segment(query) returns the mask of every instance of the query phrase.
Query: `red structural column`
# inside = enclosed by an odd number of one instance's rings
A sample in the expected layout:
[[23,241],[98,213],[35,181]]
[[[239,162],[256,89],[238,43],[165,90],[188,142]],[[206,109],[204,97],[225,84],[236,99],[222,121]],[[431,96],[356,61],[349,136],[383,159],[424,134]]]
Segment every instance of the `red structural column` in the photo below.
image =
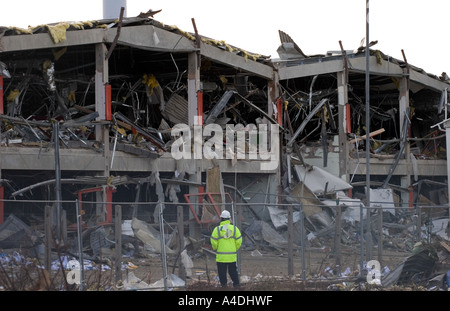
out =
[[84,215],[84,212],[82,208],[82,201],[83,203],[82,195],[88,193],[96,192],[105,190],[104,191],[106,199],[105,201],[106,207],[106,214],[105,219],[106,217],[106,223],[112,223],[112,196],[115,191],[114,187],[108,186],[103,189],[103,187],[99,187],[84,189],[78,191],[78,196],[81,214],[82,215]]
[[278,98],[276,102],[277,116],[277,122],[281,127],[282,125],[282,99],[280,98]]
[[112,120],[112,114],[111,116],[112,111],[111,106],[112,105],[111,98],[111,86],[110,84],[106,84],[105,87],[105,120],[110,121]]
[[350,104],[346,104],[345,106],[346,110],[346,132],[347,134],[351,133],[351,117]]

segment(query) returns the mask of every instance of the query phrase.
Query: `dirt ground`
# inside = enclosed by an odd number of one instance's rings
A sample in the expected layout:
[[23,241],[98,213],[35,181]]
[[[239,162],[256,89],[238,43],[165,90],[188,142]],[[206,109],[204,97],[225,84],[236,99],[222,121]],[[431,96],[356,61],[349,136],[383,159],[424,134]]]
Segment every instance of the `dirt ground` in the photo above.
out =
[[[271,291],[312,290],[331,290],[345,282],[352,283],[367,283],[359,278],[359,268],[360,256],[358,250],[342,248],[340,275],[336,265],[336,259],[330,249],[326,248],[309,248],[304,250],[304,257],[298,249],[294,251],[291,275],[288,270],[289,262],[287,253],[280,250],[252,250],[246,249],[240,250],[238,265],[240,269],[241,290],[267,290]],[[170,290],[185,291],[207,291],[224,290],[219,286],[215,256],[206,246],[203,245],[189,253],[193,265],[186,270],[186,281],[180,285],[172,284],[172,279],[179,280],[180,270],[175,255],[168,255],[164,264],[161,259],[161,255],[147,253],[131,257],[123,257],[121,275],[120,280],[116,281],[115,270],[105,267],[112,267],[111,262],[102,265],[106,269],[95,269],[85,272],[85,290],[93,291],[138,290],[164,290],[163,273],[165,264],[169,282]],[[80,290],[74,285],[69,285],[62,279],[63,273],[59,270],[52,270],[50,275],[45,279],[42,269],[37,272],[40,276],[36,276],[31,279],[31,268],[14,270],[14,283],[11,283],[11,274],[7,275],[0,273],[0,290]],[[411,254],[385,250],[381,267],[393,270]],[[96,267],[100,267],[101,263],[96,262]],[[65,271],[66,281],[69,271]],[[230,283],[229,290],[234,290]],[[373,254],[377,254],[375,249]]]
[[[293,275],[288,274],[288,254],[280,251],[241,250],[239,257],[240,276],[242,288],[250,290],[290,290],[305,286],[304,277],[310,285],[321,290],[336,282],[342,282],[343,278],[352,282],[358,280],[360,257],[358,250],[342,250],[340,276],[336,264],[336,259],[328,248],[321,249],[306,249],[303,257],[299,250],[294,252],[293,261]],[[186,279],[186,287],[179,290],[214,290],[218,288],[217,270],[214,255],[205,248],[191,257],[194,266],[190,269],[191,274]],[[151,258],[136,258],[131,260],[135,267],[122,272],[125,279],[130,273],[147,284],[154,285],[163,278],[163,264],[159,255]],[[383,254],[382,268],[392,270],[400,264],[410,254],[385,250]],[[178,265],[175,266],[175,258],[168,257],[167,264],[167,274],[179,274]],[[376,250],[372,254],[377,255]]]

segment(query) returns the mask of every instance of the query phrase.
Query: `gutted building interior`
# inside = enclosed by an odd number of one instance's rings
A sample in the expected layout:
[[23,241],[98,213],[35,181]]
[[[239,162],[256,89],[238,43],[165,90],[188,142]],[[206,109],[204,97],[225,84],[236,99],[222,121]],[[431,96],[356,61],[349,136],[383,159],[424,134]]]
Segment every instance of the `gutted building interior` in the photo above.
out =
[[[64,22],[27,28],[0,27],[0,226],[12,215],[41,228],[48,206],[52,205],[55,225],[60,226],[63,210],[68,230],[74,232],[78,214],[74,207],[73,201],[81,202],[86,226],[96,227],[114,223],[114,205],[124,205],[122,217],[161,225],[160,211],[169,224],[167,229],[195,236],[208,235],[220,211],[208,210],[202,203],[241,203],[247,208],[237,210],[236,221],[248,238],[244,243],[258,243],[250,237],[257,224],[264,229],[265,222],[271,222],[270,230],[286,230],[287,225],[276,222],[284,217],[286,203],[303,212],[306,221],[301,230],[332,240],[336,237],[331,233],[340,219],[351,219],[349,232],[358,232],[355,221],[363,222],[362,211],[383,216],[378,210],[370,211],[370,207],[386,204],[391,208],[407,208],[409,219],[422,215],[419,206],[433,206],[433,216],[449,218],[448,197],[447,134],[448,78],[445,73],[438,77],[408,63],[405,53],[401,61],[376,49],[376,41],[370,46],[368,67],[365,46],[348,49],[327,52],[322,55],[308,55],[283,31],[279,31],[280,39],[277,58],[246,51],[222,41],[201,36],[192,18],[193,33],[166,25],[153,17],[159,12],[150,10],[135,17],[124,17],[74,23]],[[294,244],[304,246],[304,238],[296,226]],[[274,245],[276,250],[287,248],[284,241]],[[345,237],[348,243],[363,243],[350,238],[356,234]],[[370,93],[366,94],[368,68]],[[183,228],[171,227],[177,220]],[[370,187],[369,201],[365,188]],[[371,109],[367,115],[366,102]]]
[[[370,188],[392,188],[398,196],[398,202],[404,207],[418,204],[423,196],[438,205],[448,204],[447,173],[446,130],[444,125],[447,118],[447,96],[448,78],[445,73],[438,77],[427,73],[403,60],[395,59],[374,48],[370,49],[370,95],[370,147]],[[352,196],[364,197],[366,184],[366,79],[365,46],[350,50],[330,51],[323,55],[306,56],[288,35],[280,31],[281,45],[279,49],[281,60],[275,63],[279,76],[280,94],[286,102],[285,126],[291,130],[286,136],[287,148],[297,144],[298,155],[305,163],[322,167],[352,184]]]
[[[156,198],[155,187],[149,181],[151,175],[157,173],[162,180],[175,178],[193,181],[200,185],[206,181],[206,170],[219,165],[224,176],[242,173],[255,172],[258,163],[233,163],[229,160],[211,161],[176,161],[171,155],[171,145],[174,140],[170,130],[175,124],[197,125],[201,115],[207,123],[230,124],[259,124],[265,117],[275,122],[266,112],[273,73],[268,57],[247,52],[221,42],[187,33],[149,18],[136,17],[120,20],[108,19],[77,24],[60,23],[29,30],[3,28],[1,61],[3,66],[2,141],[1,175],[2,187],[2,199],[23,200],[72,200],[76,198],[112,202],[152,201]],[[16,208],[19,203],[7,202],[3,216],[21,210],[25,214],[43,212],[43,206]],[[96,219],[111,221],[111,202],[100,216],[94,214]],[[221,100],[228,106],[210,113]],[[61,192],[54,191],[56,181],[62,184]],[[56,157],[55,133],[60,133]],[[55,180],[56,164],[60,169],[60,178]],[[198,190],[184,187],[181,194]],[[104,191],[88,191],[102,186]],[[260,174],[275,173],[275,169]]]

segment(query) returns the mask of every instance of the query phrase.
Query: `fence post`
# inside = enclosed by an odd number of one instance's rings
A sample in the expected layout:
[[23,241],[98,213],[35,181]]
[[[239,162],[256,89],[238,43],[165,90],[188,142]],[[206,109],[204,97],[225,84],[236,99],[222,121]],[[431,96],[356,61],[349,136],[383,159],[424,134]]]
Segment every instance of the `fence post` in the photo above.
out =
[[45,266],[46,270],[50,271],[51,269],[51,257],[52,235],[52,206],[46,204],[44,213],[45,213],[44,217],[45,231],[45,257],[44,255]]
[[293,265],[293,206],[289,204],[288,209],[288,274],[289,276],[293,276],[294,272]]
[[76,206],[77,229],[78,247],[79,254],[80,270],[80,291],[82,291],[85,289],[84,270],[83,246],[82,239],[82,221],[79,201],[78,198],[75,202]]
[[383,253],[383,233],[382,229],[383,225],[383,209],[381,205],[380,205],[378,209],[378,253],[378,261],[380,264],[381,267],[382,265],[383,259],[382,261]]
[[[370,201],[369,204],[367,208],[366,215],[367,222],[366,225],[367,226],[366,233],[366,237],[365,235],[366,241],[366,260],[368,261],[372,260],[372,237],[371,218],[371,210]],[[367,191],[370,192],[370,189]]]
[[61,171],[60,167],[59,148],[59,124],[57,120],[52,120],[53,134],[54,151],[55,171],[55,185],[56,207],[56,238],[59,244],[61,243],[61,212],[62,208],[61,203],[62,198],[61,189]]
[[63,245],[66,245],[67,241],[67,214],[66,210],[62,209],[61,210],[61,240]]
[[337,274],[340,275],[341,273],[341,219],[342,209],[338,198],[336,201],[336,222],[335,231],[336,229],[334,242],[335,244],[335,263],[337,271]]
[[167,273],[167,265],[166,250],[164,225],[164,219],[163,214],[164,206],[160,199],[159,201],[158,199],[157,209],[158,207],[159,215],[160,237],[161,253],[161,257],[163,265],[163,276],[164,290],[166,291],[168,290]]
[[[233,222],[240,230],[242,230],[241,223],[242,210],[240,204],[236,205],[235,201],[233,200],[231,203]],[[239,278],[241,274],[241,259],[240,252],[238,249],[237,256],[237,262],[236,262]],[[241,234],[243,233],[242,231]]]
[[178,250],[179,258],[178,256],[179,268],[179,277],[185,281],[186,281],[186,272],[181,255],[183,251],[185,246],[184,243],[184,217],[183,206],[181,205],[177,205],[177,220],[178,242]]
[[306,271],[305,252],[305,237],[304,218],[303,207],[303,203],[300,203],[300,217],[301,237],[301,247],[302,267],[302,275],[303,281],[306,281]]
[[421,208],[418,204],[417,209],[417,216],[416,233],[416,237],[417,241],[415,242],[420,242],[421,240],[421,232],[422,218],[422,214],[421,216],[422,210]]
[[122,248],[122,209],[121,205],[116,205],[115,208],[115,260],[114,264],[115,268],[115,282],[121,281],[122,277],[121,270]]
[[364,205],[360,204],[360,260],[359,275],[361,278],[363,274],[364,256],[364,221],[363,206]]

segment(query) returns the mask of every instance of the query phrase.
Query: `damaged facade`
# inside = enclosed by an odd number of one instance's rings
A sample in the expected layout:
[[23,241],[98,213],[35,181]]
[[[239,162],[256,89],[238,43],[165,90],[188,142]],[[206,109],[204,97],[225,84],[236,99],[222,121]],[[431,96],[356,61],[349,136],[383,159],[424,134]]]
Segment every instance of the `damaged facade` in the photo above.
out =
[[[250,236],[271,222],[265,241],[275,248],[286,247],[285,240],[270,231],[285,227],[278,204],[302,204],[308,232],[319,235],[335,224],[337,217],[359,222],[361,206],[365,205],[366,148],[370,148],[371,200],[373,205],[386,207],[391,214],[398,207],[413,210],[424,204],[434,206],[433,217],[449,217],[448,203],[446,133],[448,81],[446,75],[436,77],[402,60],[395,59],[375,49],[370,49],[370,86],[371,146],[365,146],[365,77],[365,47],[348,50],[330,51],[323,55],[306,55],[285,32],[280,31],[279,59],[248,52],[223,42],[199,35],[193,19],[194,34],[159,22],[150,14],[137,17],[47,25],[26,29],[0,27],[0,59],[2,67],[0,98],[0,218],[2,223],[11,213],[29,221],[44,214],[45,201],[86,201],[84,219],[90,225],[113,223],[113,205],[120,203],[170,202],[184,204],[184,222],[204,225],[202,230],[208,230],[207,210],[198,210],[200,201],[247,203],[238,220]],[[243,145],[234,142],[238,126],[246,134],[253,128],[268,128],[279,137],[279,148],[266,135],[265,148],[278,160],[275,166],[266,166],[268,158],[253,156],[248,134]],[[203,146],[214,135],[205,132],[206,126],[215,124],[225,133],[230,126],[236,132],[214,143],[232,156],[205,158]],[[150,223],[158,223],[158,204],[123,211],[126,217],[135,217]],[[179,145],[189,156],[174,158],[172,148],[181,134],[173,135],[177,125],[186,125],[192,134]],[[177,221],[174,206],[167,206],[164,212],[170,221]],[[77,221],[73,210],[66,210],[68,227]],[[338,198],[343,204],[342,217],[334,208]],[[185,231],[195,236],[201,236],[201,231]],[[212,209],[211,223],[218,219]],[[196,145],[201,147],[197,158]]]
[[[202,174],[217,164],[203,160],[201,169],[194,166],[201,161],[175,161],[171,154],[171,145],[175,138],[170,131],[175,124],[197,125],[196,117],[208,113],[228,90],[227,107],[222,107],[226,112],[218,110],[214,122],[218,124],[261,122],[266,114],[268,82],[274,72],[266,57],[249,53],[215,40],[203,38],[201,42],[196,41],[194,35],[160,23],[153,19],[135,17],[120,21],[106,20],[76,24],[63,23],[51,26],[43,26],[24,34],[18,29],[3,28],[2,46],[2,63],[9,74],[3,75],[2,132],[2,186],[4,199],[16,199],[31,198],[29,190],[21,191],[27,187],[55,179],[54,123],[58,123],[60,140],[59,157],[62,184],[82,184],[62,193],[61,199],[70,199],[85,188],[103,186],[107,189],[98,195],[111,195],[114,189],[114,201],[128,201],[130,194],[128,189],[121,190],[120,184],[139,183],[133,179],[147,177],[157,170],[163,178],[173,178],[175,170],[181,180],[191,176],[195,182],[202,183]],[[221,172],[253,172],[257,166],[250,163],[239,163],[235,166],[229,161],[220,161]],[[32,193],[33,199],[55,199],[54,191],[47,191],[44,187],[36,185]],[[142,197],[156,195],[142,191]],[[208,122],[213,118],[204,118]],[[225,118],[226,113],[232,118]]]

